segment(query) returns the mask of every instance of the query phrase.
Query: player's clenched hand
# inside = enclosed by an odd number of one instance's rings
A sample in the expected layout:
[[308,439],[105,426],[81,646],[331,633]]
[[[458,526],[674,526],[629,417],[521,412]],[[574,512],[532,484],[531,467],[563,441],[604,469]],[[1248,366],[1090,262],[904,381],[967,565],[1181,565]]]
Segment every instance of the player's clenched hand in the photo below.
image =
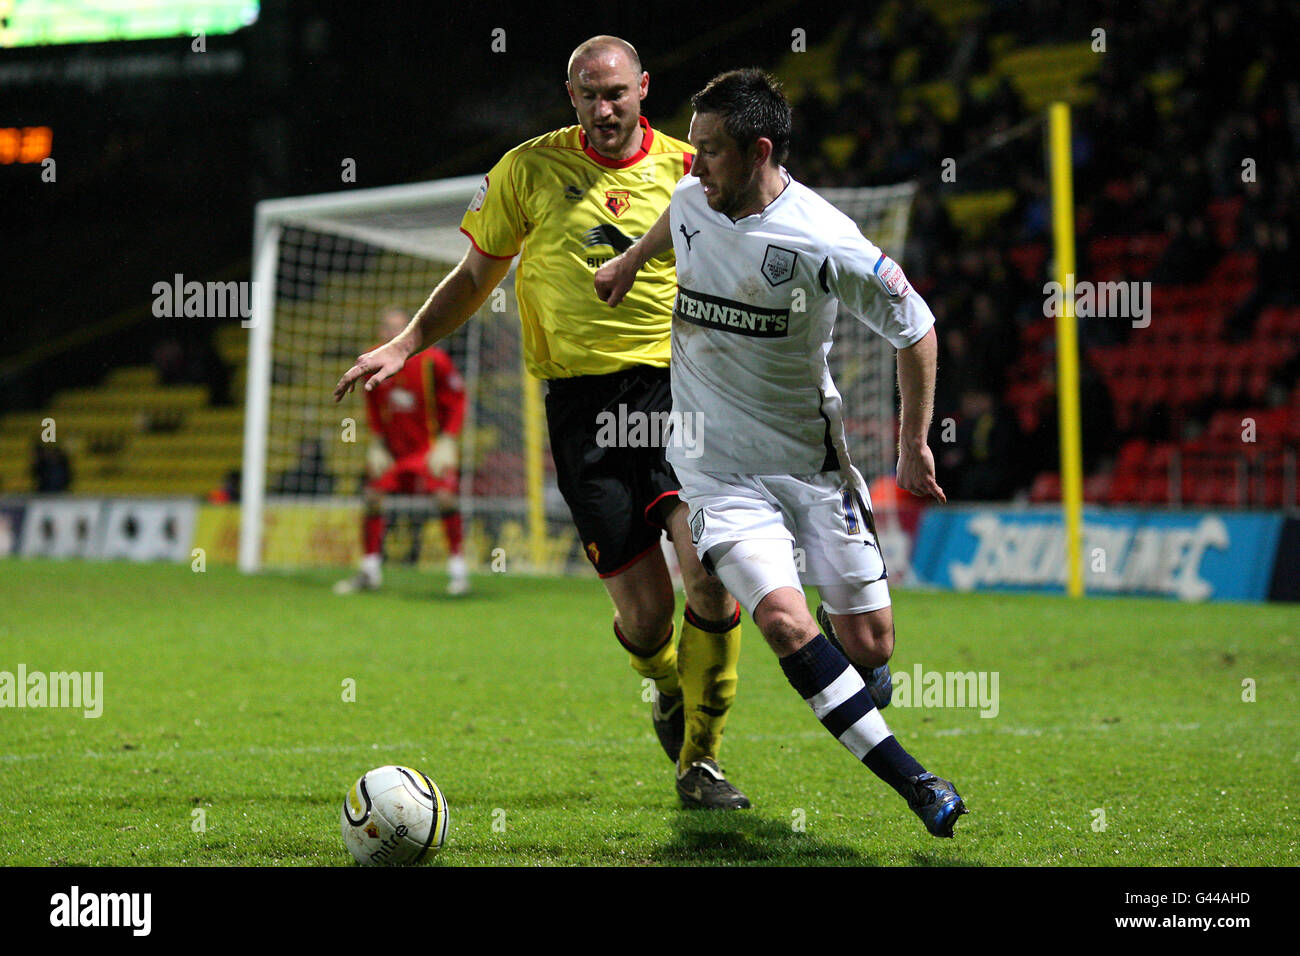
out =
[[936,480],[933,454],[927,445],[923,444],[916,449],[905,445],[900,450],[896,479],[898,487],[915,495],[933,497],[938,501],[946,503],[946,496]]
[[378,348],[359,356],[356,363],[343,375],[333,392],[333,399],[338,402],[353,389],[357,381],[365,377],[365,389],[369,391],[401,370],[408,356],[408,352],[397,345],[396,339]]
[[620,303],[634,284],[639,266],[636,261],[627,251],[610,260],[598,269],[595,275],[595,287],[598,298],[613,308]]

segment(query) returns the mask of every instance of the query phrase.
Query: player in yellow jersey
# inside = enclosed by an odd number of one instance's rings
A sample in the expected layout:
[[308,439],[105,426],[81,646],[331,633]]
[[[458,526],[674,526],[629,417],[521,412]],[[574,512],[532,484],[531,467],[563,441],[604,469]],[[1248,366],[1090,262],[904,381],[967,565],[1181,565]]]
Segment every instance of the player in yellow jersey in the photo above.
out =
[[[558,480],[587,554],[615,603],[614,631],[637,672],[655,683],[652,719],[662,746],[676,765],[676,791],[685,806],[707,808],[745,808],[750,801],[727,780],[716,762],[725,720],[735,696],[740,630],[739,604],[701,565],[692,544],[677,480],[665,458],[665,437],[654,428],[671,408],[669,376],[671,310],[677,288],[672,251],[645,264],[632,293],[614,310],[594,295],[594,271],[648,231],[668,205],[675,184],[691,169],[692,147],[654,130],[640,114],[650,81],[633,46],[615,37],[596,36],[577,47],[569,60],[567,89],[580,123],[532,139],[507,152],[480,184],[461,225],[472,246],[397,337],[360,357],[334,390],[338,401],[364,377],[368,391],[400,370],[408,357],[453,332],[476,311],[520,256],[515,285],[529,372],[547,382],[546,410]],[[680,637],[674,642],[675,595],[659,542],[666,528],[681,564],[687,599]]]

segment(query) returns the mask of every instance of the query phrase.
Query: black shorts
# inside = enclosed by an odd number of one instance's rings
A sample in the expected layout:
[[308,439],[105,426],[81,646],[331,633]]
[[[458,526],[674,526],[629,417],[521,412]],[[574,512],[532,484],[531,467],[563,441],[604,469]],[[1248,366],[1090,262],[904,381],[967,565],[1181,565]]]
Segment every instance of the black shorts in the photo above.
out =
[[[546,397],[547,420],[558,485],[570,511],[588,557],[602,578],[618,574],[658,546],[663,525],[656,519],[656,506],[666,498],[678,496],[680,485],[665,458],[663,443],[648,416],[672,409],[669,369],[639,366],[609,374],[549,380]],[[647,425],[638,431],[633,426],[639,420]]]

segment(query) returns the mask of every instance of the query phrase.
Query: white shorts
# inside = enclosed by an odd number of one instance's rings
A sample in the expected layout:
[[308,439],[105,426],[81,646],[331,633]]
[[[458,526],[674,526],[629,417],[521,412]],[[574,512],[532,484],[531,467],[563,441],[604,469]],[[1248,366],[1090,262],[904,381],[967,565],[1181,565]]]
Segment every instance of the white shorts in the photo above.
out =
[[826,609],[833,614],[857,614],[890,606],[886,569],[875,534],[869,496],[860,475],[854,469],[799,476],[718,474],[677,467],[676,472],[688,508],[692,541],[705,567],[715,572],[750,615],[765,595],[782,586],[802,590],[801,583],[817,586]]

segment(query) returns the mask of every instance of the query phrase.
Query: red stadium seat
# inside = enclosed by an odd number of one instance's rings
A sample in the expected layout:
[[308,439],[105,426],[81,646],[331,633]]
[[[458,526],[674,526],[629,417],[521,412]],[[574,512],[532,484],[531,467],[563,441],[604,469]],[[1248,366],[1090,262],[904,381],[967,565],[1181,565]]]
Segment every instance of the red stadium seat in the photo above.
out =
[[1085,501],[1089,503],[1103,503],[1110,500],[1110,491],[1113,478],[1113,474],[1108,471],[1085,477],[1083,492]]
[[1145,469],[1149,475],[1153,473],[1166,480],[1171,462],[1178,449],[1177,445],[1171,442],[1152,444],[1148,452]]
[[1215,281],[1224,281],[1249,287],[1253,285],[1256,276],[1258,258],[1255,252],[1234,252],[1226,255],[1222,258],[1213,271],[1212,276]]
[[1148,504],[1164,504],[1169,503],[1169,484],[1166,476],[1148,476],[1142,481],[1135,499],[1137,503]]
[[1239,442],[1242,428],[1241,421],[1244,416],[1234,411],[1218,411],[1212,416],[1206,431],[1206,437],[1218,440],[1230,440]]
[[1047,249],[1045,243],[1032,243],[1013,247],[1009,253],[1009,258],[1025,280],[1031,282],[1036,282],[1041,280],[1043,276],[1043,269],[1047,256]]
[[1036,477],[1030,490],[1030,501],[1036,503],[1059,502],[1061,493],[1059,474],[1055,472],[1040,472]]
[[1141,439],[1131,439],[1121,447],[1118,457],[1116,469],[1120,472],[1138,471],[1144,466],[1149,449],[1147,442]]
[[1284,480],[1281,474],[1265,474],[1262,500],[1253,503],[1269,509],[1277,509],[1284,506]]
[[1286,443],[1292,431],[1292,414],[1289,408],[1282,407],[1256,412],[1254,416],[1256,424],[1256,440],[1259,445],[1266,447],[1281,446]]
[[1213,200],[1209,205],[1208,212],[1213,224],[1215,235],[1220,247],[1227,248],[1232,246],[1236,241],[1240,211],[1244,202],[1244,197],[1239,196],[1226,199]]
[[1113,504],[1124,503],[1134,503],[1138,501],[1141,478],[1136,472],[1121,472],[1117,470],[1112,477],[1108,495],[1108,501]]

